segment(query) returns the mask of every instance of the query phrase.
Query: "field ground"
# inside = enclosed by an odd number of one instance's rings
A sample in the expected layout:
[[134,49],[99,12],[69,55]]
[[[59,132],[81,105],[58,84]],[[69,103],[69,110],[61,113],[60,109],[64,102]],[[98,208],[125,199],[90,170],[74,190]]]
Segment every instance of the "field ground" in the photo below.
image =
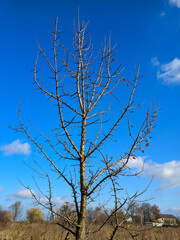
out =
[[[59,226],[52,224],[48,222],[40,223],[33,223],[31,224],[27,222],[15,222],[7,225],[6,227],[0,228],[0,240],[61,240],[65,239],[66,233],[62,231],[62,230]],[[140,240],[180,240],[180,227],[175,228],[169,227],[165,228],[161,227],[153,228],[147,231],[145,227],[141,227],[140,230],[143,230],[138,236],[133,239]],[[112,230],[110,226],[106,226],[99,234],[95,234],[88,238],[88,240],[102,240],[109,239],[110,233],[111,235]],[[120,229],[117,234],[115,240],[128,240],[132,239],[127,231]],[[138,228],[132,226],[128,228]],[[68,238],[70,240],[74,238]]]

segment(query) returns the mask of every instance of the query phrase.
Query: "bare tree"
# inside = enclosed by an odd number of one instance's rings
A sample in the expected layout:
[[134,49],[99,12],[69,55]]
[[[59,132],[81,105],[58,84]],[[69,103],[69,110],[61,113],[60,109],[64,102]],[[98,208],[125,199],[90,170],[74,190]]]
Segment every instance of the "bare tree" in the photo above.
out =
[[[87,205],[96,199],[105,184],[120,176],[135,176],[139,173],[132,173],[128,166],[128,162],[135,160],[138,151],[144,154],[144,147],[149,145],[151,136],[149,135],[153,130],[158,111],[156,107],[149,107],[140,126],[139,123],[140,117],[136,117],[139,128],[135,128],[131,121],[137,109],[141,107],[142,103],[136,103],[134,98],[140,83],[139,66],[137,70],[134,63],[135,78],[131,80],[125,79],[122,75],[122,67],[115,58],[115,50],[111,46],[111,39],[105,40],[98,54],[94,57],[90,36],[86,33],[87,24],[78,22],[77,30],[74,25],[74,37],[72,43],[72,49],[64,46],[61,39],[63,33],[57,30],[57,25],[58,21],[56,18],[55,29],[52,33],[53,38],[51,52],[52,55],[46,54],[45,50],[37,43],[39,51],[34,67],[34,82],[37,89],[51,101],[56,111],[57,126],[47,132],[46,128],[44,133],[37,129],[33,123],[27,118],[29,124],[28,128],[23,122],[20,113],[21,105],[20,103],[18,115],[19,125],[15,127],[8,126],[16,131],[24,133],[34,146],[48,163],[48,167],[45,171],[44,165],[40,166],[39,162],[35,161],[38,168],[31,167],[34,171],[47,180],[49,188],[48,194],[44,193],[34,178],[34,181],[41,194],[46,199],[46,203],[39,198],[32,190],[29,186],[24,186],[30,190],[37,203],[50,211],[55,222],[79,240],[83,240],[96,231],[89,231],[86,225]],[[57,212],[53,201],[53,197],[51,172],[57,176],[58,180],[62,179],[67,186],[71,189],[76,214],[75,218],[62,212]],[[118,158],[111,155],[108,158],[106,148],[111,140],[119,140],[121,124],[125,124],[123,120],[127,120],[127,134],[130,139],[130,144]],[[46,81],[40,79],[41,74],[39,66],[39,58],[45,61],[50,72]],[[131,197],[127,194],[126,198],[115,209],[111,214],[112,215],[129,201],[140,194],[136,193]],[[107,217],[99,230],[107,223],[110,216]],[[56,221],[58,216],[64,221]],[[107,104],[112,101],[114,104]],[[69,224],[63,224],[65,222]]]
[[9,208],[11,213],[12,213],[13,217],[13,221],[15,221],[21,214],[23,210],[21,201],[17,201],[11,205],[10,206]]

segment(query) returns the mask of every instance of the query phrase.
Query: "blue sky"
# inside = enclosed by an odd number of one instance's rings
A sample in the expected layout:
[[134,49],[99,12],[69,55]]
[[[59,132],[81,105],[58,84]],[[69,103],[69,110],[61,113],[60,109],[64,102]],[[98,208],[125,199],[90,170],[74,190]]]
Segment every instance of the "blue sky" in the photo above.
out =
[[[154,174],[154,180],[145,197],[153,197],[152,203],[156,203],[162,211],[175,207],[180,209],[180,110],[179,106],[180,80],[180,0],[155,0],[147,1],[139,0],[135,1],[131,0],[123,1],[119,0],[96,0],[79,1],[71,0],[67,1],[47,0],[16,1],[2,0],[0,4],[0,20],[1,36],[0,40],[1,52],[1,61],[0,116],[8,123],[16,125],[19,100],[22,95],[22,115],[27,115],[39,127],[53,126],[53,119],[49,118],[50,104],[34,90],[31,71],[37,54],[36,39],[43,48],[49,49],[49,41],[50,37],[49,30],[53,30],[56,16],[59,20],[59,29],[63,31],[63,41],[67,46],[71,46],[73,21],[77,19],[77,8],[80,7],[80,18],[89,21],[88,29],[91,33],[94,51],[98,50],[105,35],[108,36],[111,30],[112,45],[117,43],[117,51],[116,60],[123,64],[125,78],[131,79],[133,75],[133,61],[140,65],[141,74],[150,72],[142,81],[142,86],[136,99],[144,100],[146,106],[154,97],[160,105],[159,120],[150,145],[144,155],[139,155],[135,162],[130,165],[139,170],[142,165],[142,161],[145,160],[145,169],[143,175],[136,184],[130,180],[126,181],[127,189],[133,190],[140,185],[144,186]],[[37,157],[37,153],[33,153],[33,147],[26,137],[9,130],[1,120],[0,125],[1,138],[0,143],[0,205],[7,207],[14,201],[21,200],[28,206],[32,204],[29,193],[22,188],[16,177],[20,178],[25,183],[33,186],[30,170],[24,165],[23,160],[31,162],[32,157]],[[62,187],[54,190],[56,201],[60,203],[68,199],[69,193],[67,188]],[[118,146],[110,143],[107,148],[118,154]],[[41,109],[44,115],[40,115]]]

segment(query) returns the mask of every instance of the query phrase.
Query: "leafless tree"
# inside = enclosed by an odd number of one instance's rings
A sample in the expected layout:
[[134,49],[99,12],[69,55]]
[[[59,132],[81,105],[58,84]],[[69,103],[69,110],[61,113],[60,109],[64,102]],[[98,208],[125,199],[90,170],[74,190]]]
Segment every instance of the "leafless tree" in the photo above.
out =
[[[78,20],[77,29],[74,25],[74,37],[72,43],[72,49],[65,47],[60,36],[64,35],[57,28],[58,20],[56,18],[55,29],[52,33],[53,39],[51,52],[53,56],[46,54],[45,50],[37,43],[39,51],[34,66],[34,82],[36,87],[53,105],[56,111],[57,126],[51,130],[49,135],[37,129],[33,123],[27,118],[29,126],[25,125],[20,114],[21,105],[20,103],[18,115],[19,125],[15,127],[8,126],[16,131],[24,133],[34,146],[49,164],[48,170],[45,170],[39,162],[35,161],[38,169],[30,166],[34,171],[47,180],[49,188],[48,194],[44,193],[34,178],[34,180],[41,194],[47,201],[41,200],[32,190],[29,186],[26,186],[31,192],[37,203],[50,211],[55,222],[79,240],[83,240],[87,238],[88,234],[92,234],[96,231],[89,231],[86,225],[87,205],[99,195],[99,191],[108,183],[120,176],[134,176],[139,173],[132,173],[128,167],[128,162],[135,159],[138,151],[144,154],[144,148],[148,146],[151,138],[150,134],[155,126],[158,110],[155,105],[149,107],[138,129],[132,123],[131,118],[133,118],[138,108],[142,107],[142,103],[136,103],[134,98],[140,85],[139,79],[144,76],[139,76],[140,67],[137,71],[134,63],[135,78],[131,80],[125,79],[122,75],[122,67],[115,58],[115,49],[111,47],[111,39],[105,40],[100,50],[96,56],[94,55],[90,37],[86,30],[87,24]],[[57,175],[57,180],[62,179],[67,186],[71,189],[75,207],[76,217],[56,211],[53,200],[52,182],[50,175],[50,170]],[[127,120],[127,134],[130,139],[130,144],[118,158],[111,155],[108,158],[106,148],[110,141],[119,140],[121,123],[124,127],[124,120]],[[45,81],[40,79],[41,74],[39,66],[39,59],[45,60],[50,73]],[[126,197],[115,209],[111,214],[112,215],[129,201],[138,196],[139,192],[134,195]],[[99,230],[107,223],[110,216],[107,217]],[[63,221],[56,221],[59,216]],[[138,124],[141,118],[137,116]],[[69,166],[65,167],[64,161]],[[113,102],[112,105],[107,102]],[[65,222],[69,224],[63,224]]]
[[9,208],[11,213],[12,213],[13,217],[13,221],[15,221],[21,214],[23,210],[21,201],[17,201],[11,205],[10,206]]
[[121,194],[117,193],[122,189],[117,181],[117,177],[112,176],[110,177],[112,184],[112,195],[114,198],[114,208],[112,212],[108,217],[109,218],[113,218],[113,221],[111,225],[112,227],[112,231],[111,235],[109,239],[111,240],[115,239],[115,236],[118,230],[119,229],[123,229],[127,231],[132,239],[134,239],[140,234],[145,231],[149,230],[152,228],[146,229],[135,229],[132,227],[128,227],[128,225],[123,223],[127,223],[129,215],[135,203],[135,200],[144,193],[145,193],[150,185],[151,181],[149,184],[144,190],[140,192],[136,191],[132,196],[129,196],[127,193],[127,197],[122,201],[121,197],[120,199],[119,196]]

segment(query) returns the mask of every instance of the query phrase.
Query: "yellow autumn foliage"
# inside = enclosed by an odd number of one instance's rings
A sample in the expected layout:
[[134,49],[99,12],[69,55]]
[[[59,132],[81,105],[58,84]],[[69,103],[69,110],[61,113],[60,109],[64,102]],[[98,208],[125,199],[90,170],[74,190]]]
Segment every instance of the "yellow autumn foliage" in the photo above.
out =
[[38,208],[31,208],[27,210],[26,217],[28,221],[33,222],[39,222],[43,220],[42,215],[42,213],[40,209]]

